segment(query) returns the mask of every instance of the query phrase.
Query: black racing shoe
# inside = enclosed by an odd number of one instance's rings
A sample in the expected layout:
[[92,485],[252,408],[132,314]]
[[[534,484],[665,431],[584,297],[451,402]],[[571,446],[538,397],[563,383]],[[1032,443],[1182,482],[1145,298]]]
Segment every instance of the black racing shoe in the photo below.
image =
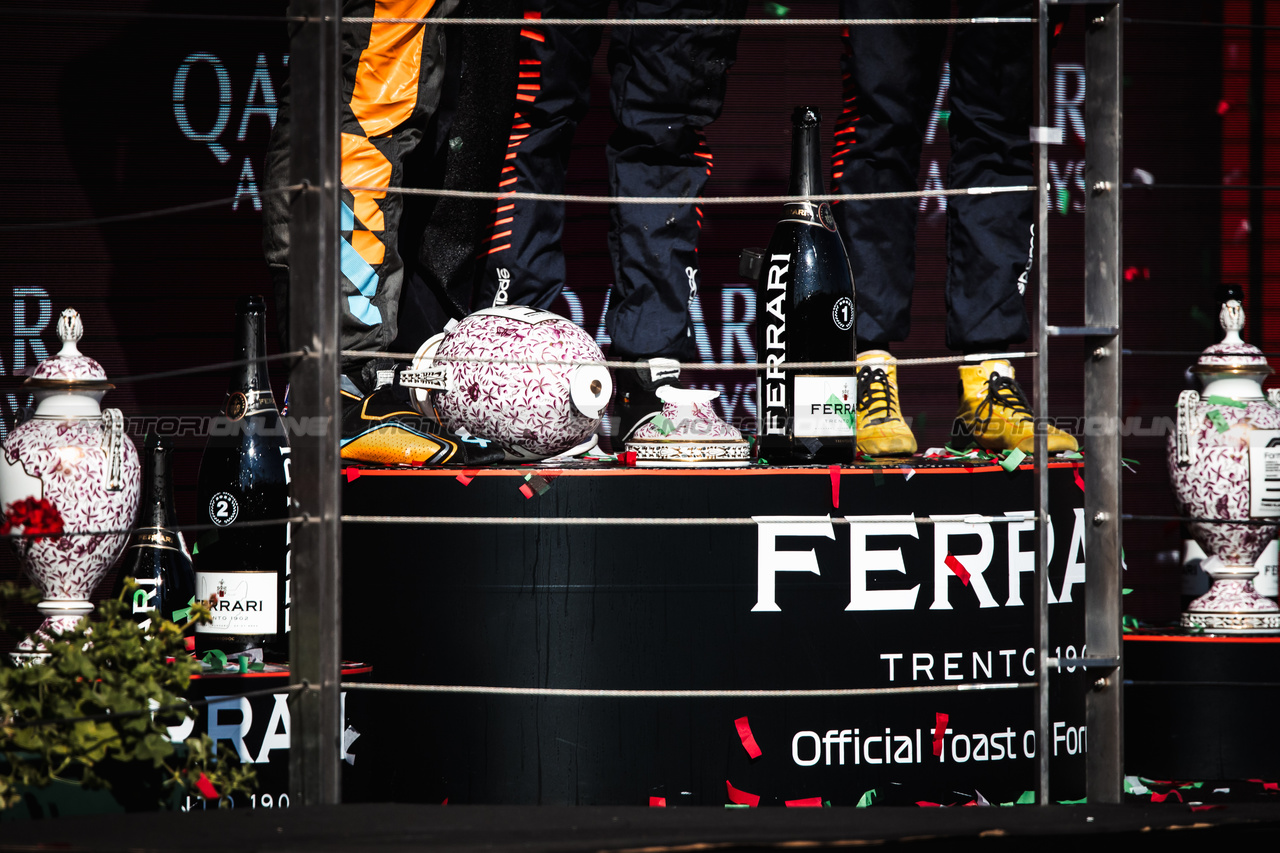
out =
[[344,461],[382,465],[458,465],[466,467],[480,467],[504,461],[505,453],[495,442],[472,437],[462,438],[446,430],[435,420],[421,414],[410,404],[408,392],[392,378],[388,384],[376,385],[379,368],[371,362],[362,373],[360,385],[375,385],[363,397],[344,388],[340,393],[343,408],[340,456]]

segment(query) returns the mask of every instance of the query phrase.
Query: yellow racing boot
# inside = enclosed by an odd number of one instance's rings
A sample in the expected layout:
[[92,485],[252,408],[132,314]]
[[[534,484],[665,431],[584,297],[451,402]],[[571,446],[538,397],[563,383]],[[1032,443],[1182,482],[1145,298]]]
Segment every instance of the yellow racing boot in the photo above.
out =
[[[1014,371],[1008,360],[994,359],[975,365],[961,365],[959,369],[961,384],[961,400],[952,431],[952,446],[958,449],[975,444],[988,451],[1018,450],[1028,454],[1034,451],[1034,426],[1033,415],[1025,394],[1014,378]],[[1048,426],[1048,452],[1053,453],[1079,450],[1074,436]]]
[[913,455],[917,450],[917,441],[902,417],[896,379],[896,366],[888,352],[881,350],[870,350],[858,355],[857,384],[858,396],[856,410],[857,452],[872,456]]

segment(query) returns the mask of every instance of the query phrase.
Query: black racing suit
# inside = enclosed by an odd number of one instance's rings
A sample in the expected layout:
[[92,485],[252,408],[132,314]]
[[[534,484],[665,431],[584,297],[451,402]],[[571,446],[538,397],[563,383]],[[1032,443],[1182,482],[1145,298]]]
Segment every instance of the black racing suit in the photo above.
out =
[[[721,114],[728,70],[736,59],[738,26],[669,27],[628,26],[621,22],[612,27],[608,54],[613,114],[618,126],[605,148],[611,195],[698,198],[711,172],[712,157],[702,130]],[[612,341],[612,356],[627,358],[667,356],[690,360],[696,357],[688,305],[697,283],[696,249],[702,211],[694,204],[612,205],[609,244],[615,275],[606,322]],[[563,193],[572,137],[587,108],[592,64],[603,34],[600,27],[526,27],[520,36],[517,102],[499,188],[520,192]],[[472,307],[519,303],[549,309],[565,284],[565,266],[561,243],[564,209],[563,203],[517,199],[498,202]],[[619,18],[732,18],[744,15],[746,0],[648,1],[620,0]],[[525,17],[605,17],[609,4],[601,0],[532,0]]]
[[[869,25],[847,27],[842,58],[845,111],[834,129],[833,184],[835,192],[856,193],[916,190],[922,143],[939,88],[947,29],[938,25]],[[948,188],[1032,185],[1032,49],[1035,30],[1033,24],[974,24],[955,27],[950,63],[950,116],[945,127],[952,144]],[[1023,296],[1029,271],[1035,193],[947,197],[946,345],[952,349],[975,351],[1026,339],[1029,329]],[[857,291],[857,334],[861,350],[903,340],[909,333],[918,198],[843,202],[835,205],[836,220],[847,244]],[[949,17],[950,0],[925,0],[908,4],[891,0],[841,0],[842,18]],[[960,16],[1034,16],[1034,5],[1024,0],[959,0]]]

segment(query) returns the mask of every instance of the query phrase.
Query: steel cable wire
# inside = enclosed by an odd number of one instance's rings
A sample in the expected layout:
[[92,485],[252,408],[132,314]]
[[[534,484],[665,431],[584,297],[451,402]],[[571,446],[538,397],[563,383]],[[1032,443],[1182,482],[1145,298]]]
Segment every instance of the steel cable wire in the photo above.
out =
[[341,682],[340,687],[346,690],[377,692],[468,694],[588,698],[778,698],[841,697],[1027,689],[1037,686],[1037,682],[1014,682],[983,684],[925,685],[881,688],[756,689],[620,689],[499,687],[464,685],[432,685],[368,682]]
[[[202,210],[234,203],[237,197],[229,197],[160,209],[112,216],[77,220],[0,225],[0,233],[45,230],[67,229],[141,220]],[[306,184],[298,184],[259,191],[259,197],[292,192],[306,188]]]
[[684,205],[773,204],[840,201],[868,201],[960,196],[983,196],[1013,193],[1036,192],[1033,185],[1019,185],[870,193],[818,194],[805,196],[793,195],[721,196],[698,197],[636,196],[610,196],[498,191],[488,192],[426,188],[384,187],[357,185],[344,185],[344,189],[354,192],[385,193],[419,196],[482,200],[520,200],[647,205],[677,204]]

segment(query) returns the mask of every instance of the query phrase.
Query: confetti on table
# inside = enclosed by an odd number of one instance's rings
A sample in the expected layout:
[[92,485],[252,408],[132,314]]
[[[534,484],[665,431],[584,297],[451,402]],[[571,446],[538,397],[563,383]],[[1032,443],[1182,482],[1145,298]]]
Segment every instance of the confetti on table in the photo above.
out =
[[202,772],[196,782],[196,786],[201,795],[207,799],[219,799],[219,795],[216,789],[208,778],[206,774]]
[[661,797],[651,796],[649,799],[649,807],[666,807],[666,797]]
[[758,795],[736,789],[727,779],[726,782],[728,798],[733,804],[753,807],[757,807],[760,799]]
[[904,476],[904,480],[909,481],[916,473],[915,469],[907,465],[899,466]]
[[947,554],[944,561],[950,570],[958,577],[959,577],[964,585],[968,587],[970,580],[970,574],[958,558],[951,554]]
[[1176,789],[1165,793],[1151,792],[1151,802],[1156,803],[1164,802],[1171,797],[1176,797],[1179,802],[1184,802],[1181,793]]
[[519,490],[527,499],[531,499],[534,495],[533,491],[527,483],[520,485]]
[[758,745],[754,737],[749,724],[747,716],[745,716],[735,720],[735,726],[742,745],[752,759],[758,758],[762,755],[762,751]]
[[464,470],[463,472],[457,475],[456,480],[464,486],[468,486],[478,474],[479,470]]
[[804,807],[816,807],[820,808],[824,805],[821,797],[812,797],[793,800],[788,800],[784,801],[785,806],[789,808]]
[[855,807],[864,808],[871,806],[877,796],[877,792],[876,789],[870,789],[862,794]]
[[833,508],[839,508],[841,466],[837,464],[829,465],[829,473],[831,484],[831,498]]
[[361,476],[361,472],[358,468],[352,467],[348,467],[344,469],[347,482],[350,483]]
[[1018,449],[1014,448],[1008,452],[1007,456],[1000,462],[1001,467],[1007,472],[1012,472],[1018,468],[1027,455]]

